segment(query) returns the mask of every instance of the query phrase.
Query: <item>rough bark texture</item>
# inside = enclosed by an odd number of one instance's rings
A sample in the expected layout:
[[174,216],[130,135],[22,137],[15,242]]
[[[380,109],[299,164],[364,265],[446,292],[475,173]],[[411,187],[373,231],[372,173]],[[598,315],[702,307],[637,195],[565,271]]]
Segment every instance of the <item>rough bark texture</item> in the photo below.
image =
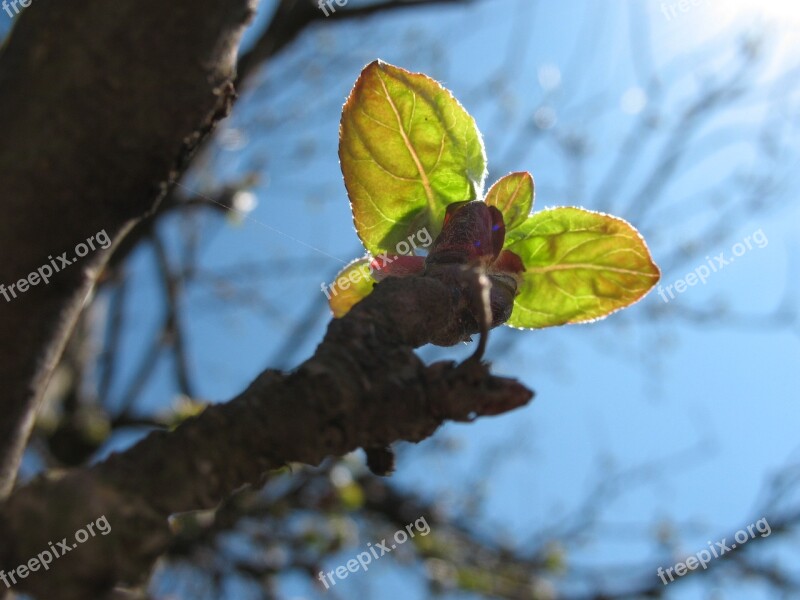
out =
[[[192,150],[229,107],[232,97],[236,50],[242,30],[252,11],[251,0],[225,2],[177,0],[167,3],[150,0],[116,0],[112,6],[100,0],[77,0],[69,3],[39,0],[17,17],[14,29],[0,57],[0,175],[5,215],[0,224],[0,283],[10,286],[66,250],[71,258],[75,246],[101,230],[116,239],[138,218],[151,210]],[[0,432],[0,499],[9,492],[46,380],[108,251],[93,252],[55,275],[48,285],[39,284],[10,300],[0,297],[0,334],[5,342],[0,348],[0,378],[5,384]]]
[[473,359],[459,365],[447,361],[425,366],[412,349],[432,340],[455,342],[476,331],[467,296],[445,277],[425,276],[385,280],[343,319],[333,321],[314,356],[292,373],[264,372],[240,396],[225,404],[215,405],[172,432],[154,432],[136,446],[92,468],[73,471],[56,480],[41,479],[15,492],[0,512],[0,538],[7,543],[0,551],[0,566],[8,570],[36,556],[51,540],[74,539],[74,532],[105,514],[112,533],[92,538],[52,565],[47,573],[36,572],[17,586],[46,598],[79,599],[105,591],[114,581],[140,578],[169,541],[166,520],[171,513],[212,507],[240,486],[259,481],[266,471],[293,462],[316,464],[329,455],[341,455],[360,447],[384,447],[397,440],[419,441],[428,437],[446,420],[468,421],[482,415],[498,414],[526,404],[533,394],[515,380],[492,376],[485,365]]

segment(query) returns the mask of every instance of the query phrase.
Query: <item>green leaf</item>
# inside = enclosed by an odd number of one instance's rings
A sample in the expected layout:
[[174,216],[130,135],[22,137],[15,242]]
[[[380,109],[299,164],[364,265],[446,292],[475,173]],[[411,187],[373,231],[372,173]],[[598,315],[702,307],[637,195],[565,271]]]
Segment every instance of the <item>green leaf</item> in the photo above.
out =
[[374,255],[384,252],[396,252],[397,244],[424,227],[435,237],[441,229],[446,207],[450,203],[478,198],[482,194],[486,168],[486,158],[480,134],[473,119],[450,93],[434,80],[422,74],[412,73],[380,61],[374,61],[364,68],[343,108],[340,130],[339,156],[357,232],[367,250]]
[[508,325],[525,328],[538,328],[599,319],[639,300],[657,283],[660,274],[642,237],[631,225],[619,218],[578,208],[566,207],[547,210],[532,215],[520,226],[509,233],[506,248],[519,255],[526,268]]
[[495,206],[501,211],[507,231],[517,227],[523,223],[529,215],[533,205],[534,197],[534,181],[529,172],[515,172],[502,177],[493,184],[487,193],[485,199],[486,204]]
[[335,317],[339,318],[345,315],[356,304],[371,293],[375,283],[370,268],[371,257],[367,256],[356,260],[347,265],[337,276],[332,284],[323,290],[328,298],[330,307]]

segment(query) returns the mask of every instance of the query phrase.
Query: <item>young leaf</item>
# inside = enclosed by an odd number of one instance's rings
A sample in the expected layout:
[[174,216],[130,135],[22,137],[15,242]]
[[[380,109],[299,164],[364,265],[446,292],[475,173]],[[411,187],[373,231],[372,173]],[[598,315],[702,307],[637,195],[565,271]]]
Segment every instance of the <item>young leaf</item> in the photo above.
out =
[[421,274],[425,267],[425,261],[424,257],[383,254],[375,258],[367,256],[356,260],[347,265],[337,276],[334,281],[325,292],[329,299],[329,304],[336,319],[342,317],[357,303],[372,292],[374,284],[389,276],[402,277]]
[[520,226],[508,233],[506,248],[519,255],[525,267],[509,325],[525,328],[538,328],[599,319],[639,300],[657,283],[660,274],[642,237],[631,225],[619,218],[578,208],[566,207],[547,210],[532,215]]
[[358,235],[368,251],[375,255],[385,252],[395,252],[397,244],[424,226],[435,237],[441,229],[446,207],[450,203],[478,198],[482,194],[486,159],[480,134],[473,119],[450,93],[434,80],[422,74],[412,73],[380,61],[374,61],[364,68],[343,108],[340,130],[339,157]]
[[337,276],[334,281],[324,293],[328,296],[330,308],[336,318],[342,317],[357,303],[372,292],[373,286],[376,283],[372,276],[370,268],[371,257],[367,256],[356,260],[347,265]]
[[488,191],[485,198],[486,204],[497,207],[502,213],[507,231],[517,227],[525,221],[532,209],[534,198],[534,181],[529,172],[515,172],[504,176],[495,182]]

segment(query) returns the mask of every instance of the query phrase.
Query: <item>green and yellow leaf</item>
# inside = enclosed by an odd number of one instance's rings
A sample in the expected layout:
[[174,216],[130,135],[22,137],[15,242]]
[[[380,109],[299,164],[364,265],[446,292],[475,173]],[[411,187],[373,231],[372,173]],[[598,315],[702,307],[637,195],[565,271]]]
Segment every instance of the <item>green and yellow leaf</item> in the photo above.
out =
[[534,180],[529,172],[515,172],[504,176],[495,182],[488,191],[485,198],[486,204],[494,206],[501,211],[507,231],[517,227],[523,223],[529,215],[534,201]]
[[437,82],[423,74],[413,73],[376,60],[364,68],[343,108],[340,130],[339,157],[357,232],[366,249],[374,255],[396,251],[397,243],[424,227],[435,237],[440,232],[447,204],[459,201],[476,199],[482,194],[486,163],[482,140],[474,120],[450,93]]
[[537,328],[596,320],[638,301],[657,283],[660,273],[641,235],[626,221],[605,214],[572,207],[565,207],[542,211],[528,217],[524,223],[508,233],[505,247],[520,256],[526,268],[508,325],[524,328]]
[[367,256],[356,260],[347,265],[336,277],[333,283],[324,291],[328,297],[331,310],[336,318],[342,317],[356,304],[371,293],[375,283],[370,270],[371,257]]

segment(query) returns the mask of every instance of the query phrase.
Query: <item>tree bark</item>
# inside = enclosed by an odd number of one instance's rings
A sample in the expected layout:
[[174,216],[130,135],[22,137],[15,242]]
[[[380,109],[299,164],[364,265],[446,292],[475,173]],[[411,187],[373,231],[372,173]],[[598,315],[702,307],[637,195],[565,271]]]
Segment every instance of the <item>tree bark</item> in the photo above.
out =
[[78,599],[107,592],[116,581],[136,582],[168,544],[167,516],[177,512],[211,508],[242,485],[259,481],[266,471],[294,462],[317,464],[329,455],[342,455],[359,447],[384,447],[397,440],[420,441],[431,435],[444,420],[469,421],[481,416],[499,414],[526,404],[533,394],[515,380],[492,376],[486,365],[471,359],[459,365],[445,361],[425,366],[412,349],[427,342],[454,343],[478,329],[470,308],[469,290],[456,287],[445,276],[424,276],[385,280],[344,318],[332,321],[315,355],[290,374],[266,370],[242,394],[225,404],[213,405],[172,432],[155,431],[137,445],[91,468],[72,471],[55,480],[44,477],[14,492],[0,512],[0,537],[6,544],[0,551],[0,566],[8,571],[38,555],[51,540],[73,539],[76,531],[104,515],[112,528],[108,536],[94,537],[52,564],[46,573],[37,572],[18,583],[18,588],[46,598]]
[[[63,253],[73,258],[75,246],[102,230],[117,241],[134,221],[153,209],[200,141],[227,111],[232,100],[236,52],[243,29],[253,12],[253,0],[234,0],[227,2],[177,0],[167,3],[150,0],[119,0],[110,5],[99,0],[78,0],[68,3],[38,0],[17,19],[0,59],[0,129],[3,133],[0,161],[5,217],[0,222],[0,283],[9,287]],[[0,423],[0,499],[9,492],[46,383],[74,323],[110,250],[93,252],[22,293],[0,297],[0,379],[6,385]]]

